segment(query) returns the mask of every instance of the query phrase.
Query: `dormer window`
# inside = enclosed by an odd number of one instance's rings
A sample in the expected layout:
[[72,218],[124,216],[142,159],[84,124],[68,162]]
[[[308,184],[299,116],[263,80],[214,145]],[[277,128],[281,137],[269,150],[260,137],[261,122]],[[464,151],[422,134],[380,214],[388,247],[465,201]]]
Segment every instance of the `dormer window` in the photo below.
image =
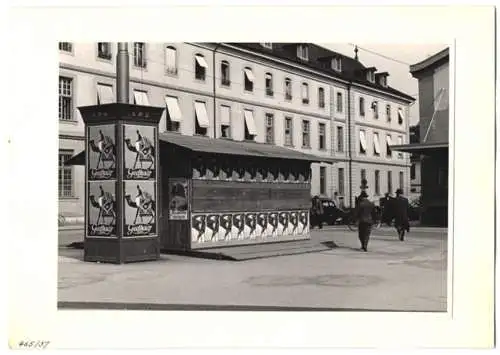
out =
[[339,57],[334,57],[331,62],[331,65],[332,69],[338,72],[341,72],[342,68],[341,67],[341,58]]
[[377,83],[383,87],[387,87],[387,78],[389,74],[386,72],[382,72],[384,73],[379,73],[375,75],[375,80],[376,78]]
[[261,43],[261,44],[264,48],[273,49],[272,43],[268,42],[269,43]]
[[387,85],[387,78],[385,76],[381,76],[379,80],[380,85],[384,87],[388,86]]
[[298,45],[297,50],[297,57],[302,60],[307,61],[308,61],[309,57],[308,46],[303,44],[302,45]]
[[371,70],[367,72],[367,80],[370,82],[374,83],[375,81],[375,72],[372,70]]

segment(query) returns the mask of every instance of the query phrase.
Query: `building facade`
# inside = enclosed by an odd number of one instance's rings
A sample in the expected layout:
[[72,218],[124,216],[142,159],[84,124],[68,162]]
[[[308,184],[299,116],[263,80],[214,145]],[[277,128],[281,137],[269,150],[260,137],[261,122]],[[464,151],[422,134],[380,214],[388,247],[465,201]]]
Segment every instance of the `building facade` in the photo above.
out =
[[[311,169],[311,195],[322,195],[332,197],[335,192],[342,197],[345,205],[350,206],[359,191],[358,187],[361,177],[366,175],[373,198],[401,187],[406,193],[409,189],[410,160],[407,154],[391,152],[390,144],[408,142],[408,106],[414,99],[386,85],[388,73],[376,73],[376,68],[365,68],[357,58],[351,58],[312,44],[302,43],[155,43],[130,42],[129,46],[130,62],[130,103],[166,107],[158,129],[185,135],[207,136],[207,145],[211,139],[249,140],[264,144],[274,144],[317,156],[334,158],[336,163],[313,163]],[[66,43],[59,43],[60,59],[59,94],[59,200],[60,214],[67,216],[82,216],[84,209],[84,168],[77,166],[64,166],[64,161],[84,149],[84,126],[77,107],[115,102],[116,43]]]

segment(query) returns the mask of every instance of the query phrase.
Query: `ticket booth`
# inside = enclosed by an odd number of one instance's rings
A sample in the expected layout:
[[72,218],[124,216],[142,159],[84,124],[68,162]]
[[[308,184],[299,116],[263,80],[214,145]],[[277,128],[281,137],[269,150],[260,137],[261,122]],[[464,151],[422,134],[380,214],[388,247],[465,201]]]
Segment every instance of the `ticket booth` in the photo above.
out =
[[[186,136],[174,133],[159,133],[159,220],[160,244],[163,250],[172,250],[183,251],[229,246],[267,243],[306,239],[310,239],[309,218],[309,210],[311,202],[311,163],[324,161],[332,162],[331,158],[321,158],[282,147],[252,142],[244,142],[196,136]],[[84,151],[73,158],[70,163],[75,165],[84,160]]]

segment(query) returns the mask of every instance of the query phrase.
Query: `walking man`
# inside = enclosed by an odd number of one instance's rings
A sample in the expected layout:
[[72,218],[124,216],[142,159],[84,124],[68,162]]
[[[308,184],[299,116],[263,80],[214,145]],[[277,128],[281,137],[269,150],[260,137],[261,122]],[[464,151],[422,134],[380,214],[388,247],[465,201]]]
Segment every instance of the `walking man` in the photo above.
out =
[[400,241],[404,241],[405,232],[409,232],[410,230],[408,213],[409,207],[409,203],[408,199],[403,196],[403,192],[400,188],[396,192],[396,197],[393,204],[395,209],[393,210],[395,221],[395,225],[398,235]]
[[374,222],[375,206],[372,202],[368,200],[368,196],[366,192],[362,191],[358,198],[357,214],[358,226],[358,235],[361,245],[361,249],[365,252],[367,252],[367,248],[370,236],[372,226]]
[[311,229],[312,227],[313,229],[316,224],[320,229],[322,229],[323,215],[324,212],[322,203],[319,197],[315,195],[312,199],[311,216]]

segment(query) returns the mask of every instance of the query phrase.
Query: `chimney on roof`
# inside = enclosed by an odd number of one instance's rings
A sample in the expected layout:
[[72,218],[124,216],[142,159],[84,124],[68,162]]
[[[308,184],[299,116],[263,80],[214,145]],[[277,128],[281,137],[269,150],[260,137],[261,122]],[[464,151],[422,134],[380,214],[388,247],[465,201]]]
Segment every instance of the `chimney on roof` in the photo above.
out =
[[356,44],[354,51],[355,52],[355,56],[354,59],[357,61],[359,61],[358,54],[358,48]]

